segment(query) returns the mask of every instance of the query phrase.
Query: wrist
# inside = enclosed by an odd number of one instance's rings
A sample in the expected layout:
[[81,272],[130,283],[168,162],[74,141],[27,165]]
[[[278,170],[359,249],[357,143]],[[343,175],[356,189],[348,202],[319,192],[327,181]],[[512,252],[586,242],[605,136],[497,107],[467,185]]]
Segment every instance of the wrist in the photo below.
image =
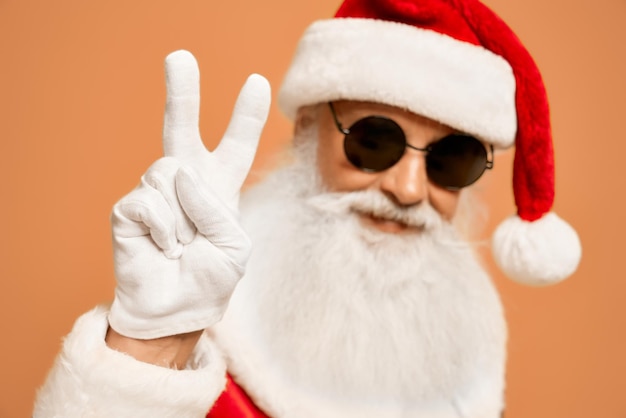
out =
[[173,369],[184,369],[203,331],[198,331],[152,339],[141,340],[125,336],[120,334],[109,326],[105,339],[106,344],[112,349],[122,352],[131,356],[139,361]]

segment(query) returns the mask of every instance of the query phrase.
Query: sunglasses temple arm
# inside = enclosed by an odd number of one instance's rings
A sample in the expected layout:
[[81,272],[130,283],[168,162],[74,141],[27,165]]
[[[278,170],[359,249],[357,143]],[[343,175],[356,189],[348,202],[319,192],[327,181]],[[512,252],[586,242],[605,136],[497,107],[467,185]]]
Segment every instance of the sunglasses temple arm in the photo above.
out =
[[350,132],[350,130],[343,127],[338,118],[332,102],[328,102],[328,104],[332,114],[334,122],[338,130],[345,135],[348,135]]
[[486,169],[492,169],[494,166],[494,162],[495,158],[494,149],[492,144],[490,144],[491,160],[487,159],[486,164]]

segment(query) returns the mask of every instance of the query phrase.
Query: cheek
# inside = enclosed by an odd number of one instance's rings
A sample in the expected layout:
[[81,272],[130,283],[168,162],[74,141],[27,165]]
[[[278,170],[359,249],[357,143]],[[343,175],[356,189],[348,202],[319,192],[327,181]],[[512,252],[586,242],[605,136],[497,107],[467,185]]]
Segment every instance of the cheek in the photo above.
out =
[[430,185],[429,190],[429,199],[431,204],[440,214],[445,220],[451,220],[455,214],[459,203],[460,191],[450,191],[436,186]]
[[320,127],[318,135],[317,160],[317,166],[320,177],[325,188],[331,191],[347,191],[358,190],[366,188],[375,180],[373,175],[361,171],[357,169],[346,159],[343,147],[343,135],[335,131],[334,124],[330,130],[327,126]]
[[331,141],[323,140],[324,136],[320,134],[320,139],[318,143],[317,154],[317,166],[323,185],[330,189],[335,189],[334,183],[341,178],[342,165],[341,156],[335,144]]
[[362,190],[371,187],[376,181],[377,174],[367,173],[357,169],[346,159],[341,141],[339,147],[332,145],[325,147],[321,141],[317,154],[317,165],[322,183],[326,190],[340,192]]

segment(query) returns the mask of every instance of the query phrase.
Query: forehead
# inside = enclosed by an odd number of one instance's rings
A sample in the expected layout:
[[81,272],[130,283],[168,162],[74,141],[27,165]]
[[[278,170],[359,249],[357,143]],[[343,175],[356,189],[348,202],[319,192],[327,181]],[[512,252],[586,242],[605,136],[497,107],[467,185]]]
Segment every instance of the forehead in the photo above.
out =
[[405,129],[412,127],[424,128],[438,132],[446,133],[457,132],[457,130],[451,127],[434,120],[401,108],[381,103],[373,102],[345,100],[340,100],[332,103],[333,104],[342,123],[347,126],[360,118],[373,115],[382,116],[392,119]]

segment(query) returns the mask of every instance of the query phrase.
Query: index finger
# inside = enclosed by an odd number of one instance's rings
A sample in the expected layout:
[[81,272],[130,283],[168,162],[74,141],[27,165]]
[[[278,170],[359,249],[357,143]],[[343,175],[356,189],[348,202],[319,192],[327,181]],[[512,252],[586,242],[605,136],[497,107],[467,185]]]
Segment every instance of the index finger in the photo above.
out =
[[163,147],[165,156],[182,157],[195,155],[204,148],[199,131],[199,111],[200,103],[199,70],[195,57],[189,52],[184,50],[179,50],[168,55],[165,60],[166,90],[167,94],[163,130]]

